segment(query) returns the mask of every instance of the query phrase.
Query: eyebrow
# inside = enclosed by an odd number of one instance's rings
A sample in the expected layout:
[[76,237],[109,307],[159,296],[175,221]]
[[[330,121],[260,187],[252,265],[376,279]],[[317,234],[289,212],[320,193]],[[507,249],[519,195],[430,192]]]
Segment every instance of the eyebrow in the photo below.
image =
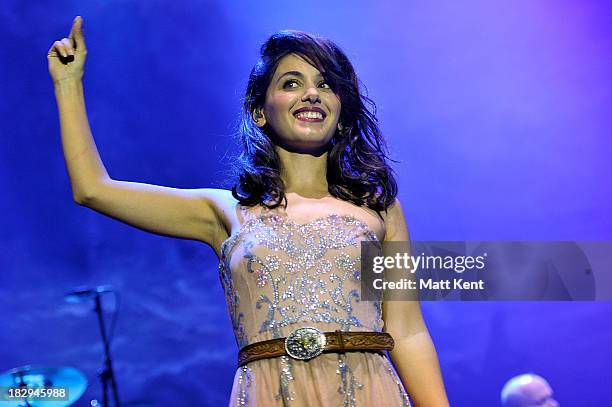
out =
[[[302,78],[305,76],[300,72],[298,71],[289,71],[284,73],[277,79],[277,83],[280,82],[281,79],[286,76],[296,76]],[[318,78],[323,78],[323,75],[320,73],[315,76]]]

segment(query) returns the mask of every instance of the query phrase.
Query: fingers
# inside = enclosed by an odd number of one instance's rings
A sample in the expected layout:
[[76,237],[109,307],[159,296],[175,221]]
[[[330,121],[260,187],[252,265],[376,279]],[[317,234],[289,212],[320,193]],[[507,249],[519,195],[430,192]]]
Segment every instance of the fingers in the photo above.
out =
[[69,56],[62,41],[55,41],[52,45],[48,52],[48,56],[53,57],[61,56],[65,58],[65,57]]
[[[67,38],[63,38],[61,41],[61,43],[64,47],[64,49],[68,56],[69,55],[74,55],[74,50],[73,45],[71,40]],[[64,55],[62,56],[67,56],[65,55]]]
[[48,52],[48,56],[53,57],[60,56],[66,58],[69,56],[74,56],[75,52],[72,46],[71,42],[68,38],[64,38],[61,40],[54,42]]
[[56,42],[54,42],[48,51],[48,54],[46,54],[50,57],[56,57],[58,56],[58,52],[56,50]]
[[69,39],[72,40],[73,47],[78,50],[86,50],[86,48],[83,31],[83,20],[81,16],[76,16],[73,22],[73,24],[69,35]]
[[48,57],[60,57],[66,59],[61,62],[65,63],[73,61],[76,53],[86,53],[86,48],[83,33],[83,20],[81,16],[77,16],[74,20],[69,37],[54,42],[48,52]]

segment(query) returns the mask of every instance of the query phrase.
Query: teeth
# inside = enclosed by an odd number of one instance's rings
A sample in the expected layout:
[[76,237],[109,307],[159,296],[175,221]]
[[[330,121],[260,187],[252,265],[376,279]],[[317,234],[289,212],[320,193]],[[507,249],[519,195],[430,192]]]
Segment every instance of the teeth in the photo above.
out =
[[296,115],[297,118],[301,118],[318,119],[323,119],[323,115],[319,112],[309,111],[305,111],[297,114]]

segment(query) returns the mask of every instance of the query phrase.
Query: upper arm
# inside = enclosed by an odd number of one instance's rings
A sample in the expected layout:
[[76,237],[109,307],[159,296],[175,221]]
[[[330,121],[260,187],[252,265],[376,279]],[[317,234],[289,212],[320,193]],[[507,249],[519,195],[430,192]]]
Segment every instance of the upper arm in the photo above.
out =
[[395,202],[388,208],[385,218],[385,236],[384,241],[409,241],[409,235],[403,211],[400,201],[396,198]]
[[[417,300],[411,301],[406,299],[407,295],[404,293],[396,293],[401,294],[400,298],[392,300],[383,301],[382,308],[384,324],[384,331],[389,333],[395,338],[409,336],[426,330],[422,317],[420,306]],[[397,198],[393,205],[389,207],[385,220],[385,227],[386,231],[385,235],[384,242],[400,241],[409,243],[409,233],[400,201]],[[402,249],[407,251],[410,256],[410,245],[406,244]],[[406,273],[406,270],[398,270],[397,273]]]
[[82,199],[79,203],[106,215],[143,230],[162,235],[201,241],[216,249],[228,235],[227,217],[225,213],[232,197],[230,191],[215,189],[179,189],[140,183],[120,181],[108,179],[97,186],[87,197]]

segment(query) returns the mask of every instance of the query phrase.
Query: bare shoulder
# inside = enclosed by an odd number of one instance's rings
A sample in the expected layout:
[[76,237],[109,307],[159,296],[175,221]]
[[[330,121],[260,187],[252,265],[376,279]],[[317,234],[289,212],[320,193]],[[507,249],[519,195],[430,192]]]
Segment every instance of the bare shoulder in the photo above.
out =
[[385,226],[385,241],[409,241],[409,235],[403,210],[400,200],[397,197],[394,202],[387,210],[388,211],[382,213]]

